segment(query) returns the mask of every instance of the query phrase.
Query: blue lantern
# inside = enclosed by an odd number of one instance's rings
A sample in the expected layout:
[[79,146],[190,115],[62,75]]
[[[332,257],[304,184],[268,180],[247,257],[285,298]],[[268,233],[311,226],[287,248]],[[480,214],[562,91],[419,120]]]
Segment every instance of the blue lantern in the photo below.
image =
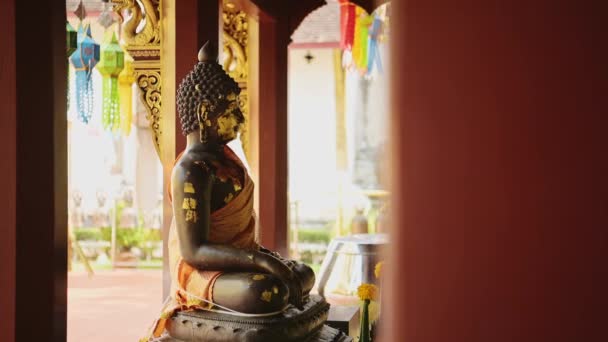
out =
[[100,57],[100,46],[93,40],[89,24],[83,28],[80,24],[78,31],[78,43],[76,51],[70,56],[70,61],[74,67],[76,76],[76,99],[77,111],[79,120],[86,124],[89,122],[93,111],[93,90],[92,73],[93,69],[98,62]]

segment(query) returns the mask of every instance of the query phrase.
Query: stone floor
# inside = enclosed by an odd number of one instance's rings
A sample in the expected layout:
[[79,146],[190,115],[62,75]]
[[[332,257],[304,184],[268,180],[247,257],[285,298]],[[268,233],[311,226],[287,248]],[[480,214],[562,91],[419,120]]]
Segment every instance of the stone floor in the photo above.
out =
[[148,328],[159,313],[162,301],[162,270],[133,270],[97,271],[90,279],[85,272],[71,272],[68,277],[68,342],[135,342],[146,334]]

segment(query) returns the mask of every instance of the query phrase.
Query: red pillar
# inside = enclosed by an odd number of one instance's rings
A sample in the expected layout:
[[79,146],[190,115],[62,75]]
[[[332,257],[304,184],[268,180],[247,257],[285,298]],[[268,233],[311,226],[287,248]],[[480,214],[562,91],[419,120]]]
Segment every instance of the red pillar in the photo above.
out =
[[[198,61],[197,56],[199,50],[206,41],[213,41],[217,45],[219,38],[219,1],[175,0],[162,3],[165,19],[163,30],[164,35],[163,50],[163,128],[163,153],[162,157],[163,167],[163,176],[165,187],[168,191],[175,157],[186,148],[186,140],[181,131],[181,126],[175,103],[175,95],[179,85],[182,80]],[[166,195],[164,201],[163,237],[164,243],[163,247],[164,255],[168,256],[168,237],[173,214],[171,203]],[[163,258],[163,299],[169,294],[171,280],[169,272],[168,257]]]
[[0,212],[1,218],[0,259],[2,263],[0,274],[0,323],[3,341],[64,341],[66,337],[67,285],[67,126],[66,107],[67,85],[66,24],[65,1],[37,2],[35,12],[29,2],[6,0],[0,6],[0,26],[2,30],[0,62],[0,143],[3,149],[0,170]]
[[0,136],[0,145],[3,149],[3,161],[0,165],[0,188],[2,192],[0,199],[0,217],[3,237],[0,241],[0,260],[2,260],[3,269],[0,273],[0,322],[0,329],[7,341],[14,341],[15,331],[16,263],[16,210],[15,206],[16,192],[16,165],[17,139],[16,135],[17,115],[16,109],[15,30],[15,1],[1,1],[0,6],[0,31],[3,32],[3,37],[0,41],[0,50],[5,52],[0,55],[0,114],[0,126],[3,132]]
[[393,290],[390,295],[387,330],[390,341],[460,342],[503,341],[606,341],[608,233],[608,134],[607,81],[605,42],[605,8],[590,2],[520,1],[512,2],[414,0],[393,2],[391,38],[393,49],[393,140],[396,150],[396,221],[393,240]]
[[[177,89],[182,80],[198,61],[197,57],[199,50],[206,41],[213,41],[218,47],[219,33],[219,1],[180,0],[175,2],[175,89]],[[181,133],[181,125],[177,116],[175,122],[175,153],[177,154],[184,150],[186,145],[186,139]]]
[[250,163],[256,184],[256,203],[259,222],[259,238],[263,245],[284,255],[288,254],[288,206],[287,183],[288,176],[287,161],[287,70],[289,35],[289,23],[286,17],[273,17],[260,15],[254,23],[250,21],[249,53],[250,75],[249,99],[250,113]]

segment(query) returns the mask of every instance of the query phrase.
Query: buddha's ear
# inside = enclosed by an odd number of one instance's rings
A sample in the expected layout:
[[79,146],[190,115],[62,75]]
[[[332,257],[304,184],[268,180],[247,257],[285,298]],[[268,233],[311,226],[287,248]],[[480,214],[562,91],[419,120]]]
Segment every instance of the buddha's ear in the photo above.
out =
[[201,143],[207,143],[207,137],[206,126],[210,126],[210,121],[208,118],[209,106],[207,101],[203,100],[198,109],[197,114],[197,118],[199,126],[199,138]]
[[210,104],[208,100],[203,100],[200,105],[199,107],[198,116],[199,124],[201,127],[203,123],[207,126],[211,126],[211,122],[208,117],[209,117],[209,113],[212,109]]

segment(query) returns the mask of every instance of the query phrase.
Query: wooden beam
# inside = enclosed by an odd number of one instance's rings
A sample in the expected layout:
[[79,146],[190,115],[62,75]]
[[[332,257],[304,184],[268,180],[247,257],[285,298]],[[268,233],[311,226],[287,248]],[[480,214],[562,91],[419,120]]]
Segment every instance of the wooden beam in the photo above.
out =
[[384,4],[389,2],[389,0],[350,0],[350,3],[351,2],[358,6],[362,8],[369,14],[373,13],[378,7]]
[[227,2],[232,3],[238,8],[246,12],[248,16],[259,21],[263,21],[268,20],[272,21],[278,18],[287,22],[287,26],[289,37],[292,34],[306,16],[318,8],[326,4],[326,0],[302,0],[294,1],[272,0],[226,0]]

